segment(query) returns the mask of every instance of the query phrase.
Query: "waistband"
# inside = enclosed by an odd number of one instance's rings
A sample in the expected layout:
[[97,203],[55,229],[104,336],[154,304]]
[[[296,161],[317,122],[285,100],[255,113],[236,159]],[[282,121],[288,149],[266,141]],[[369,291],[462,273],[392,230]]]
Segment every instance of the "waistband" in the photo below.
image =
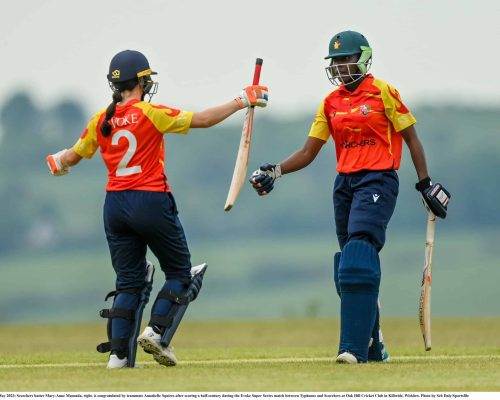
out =
[[367,174],[368,173],[374,173],[389,172],[396,173],[396,170],[392,169],[386,169],[384,170],[362,170],[350,173],[345,173],[339,172],[338,175],[345,176],[362,176]]

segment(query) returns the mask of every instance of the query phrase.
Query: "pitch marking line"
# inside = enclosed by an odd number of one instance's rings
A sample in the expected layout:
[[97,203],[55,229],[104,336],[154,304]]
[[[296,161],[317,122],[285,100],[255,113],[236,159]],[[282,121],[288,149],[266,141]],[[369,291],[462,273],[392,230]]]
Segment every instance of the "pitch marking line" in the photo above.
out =
[[[255,359],[232,359],[210,360],[201,360],[183,361],[179,362],[178,366],[217,365],[247,364],[282,363],[301,363],[332,362],[336,361],[334,357],[313,357],[309,358],[277,358]],[[500,355],[439,355],[435,356],[401,356],[391,357],[391,360],[398,361],[434,361],[457,360],[471,360],[492,359],[496,360],[500,359]],[[50,363],[48,364],[8,364],[0,365],[0,369],[17,369],[40,368],[97,367],[103,367],[107,363]],[[157,362],[138,362],[139,365],[157,365]]]

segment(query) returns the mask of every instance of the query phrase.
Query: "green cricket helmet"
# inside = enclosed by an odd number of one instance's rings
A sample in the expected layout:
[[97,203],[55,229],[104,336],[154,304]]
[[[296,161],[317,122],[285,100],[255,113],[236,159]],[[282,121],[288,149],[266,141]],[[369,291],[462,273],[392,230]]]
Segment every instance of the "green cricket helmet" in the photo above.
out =
[[[360,33],[353,31],[344,31],[333,36],[329,44],[329,52],[325,59],[331,59],[331,64],[326,69],[329,80],[335,85],[339,86],[344,83],[343,78],[349,76],[352,82],[360,79],[367,74],[371,66],[372,50],[366,37]],[[354,63],[340,64],[335,62],[335,57],[340,57],[354,55],[359,54],[358,60]],[[338,68],[341,65],[356,65],[359,72],[355,73],[341,74]]]

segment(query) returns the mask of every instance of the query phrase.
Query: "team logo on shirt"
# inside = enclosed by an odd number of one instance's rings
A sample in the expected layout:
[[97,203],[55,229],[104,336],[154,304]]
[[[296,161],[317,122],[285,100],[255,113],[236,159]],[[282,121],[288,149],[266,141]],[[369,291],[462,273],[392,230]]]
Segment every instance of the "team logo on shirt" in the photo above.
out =
[[369,111],[370,113],[371,107],[368,105],[361,105],[359,108],[361,113],[364,115],[368,115]]

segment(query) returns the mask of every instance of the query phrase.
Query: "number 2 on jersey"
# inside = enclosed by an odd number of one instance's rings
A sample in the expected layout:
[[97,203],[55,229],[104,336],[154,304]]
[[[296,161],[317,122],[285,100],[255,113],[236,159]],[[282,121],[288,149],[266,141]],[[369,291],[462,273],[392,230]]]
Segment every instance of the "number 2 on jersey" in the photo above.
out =
[[120,130],[113,135],[112,141],[112,145],[118,145],[119,141],[122,137],[126,139],[128,143],[128,148],[124,155],[118,164],[116,172],[116,176],[126,176],[134,174],[141,173],[142,169],[140,165],[135,166],[127,167],[127,165],[130,161],[134,155],[137,149],[137,140],[135,136],[130,131],[126,130]]

